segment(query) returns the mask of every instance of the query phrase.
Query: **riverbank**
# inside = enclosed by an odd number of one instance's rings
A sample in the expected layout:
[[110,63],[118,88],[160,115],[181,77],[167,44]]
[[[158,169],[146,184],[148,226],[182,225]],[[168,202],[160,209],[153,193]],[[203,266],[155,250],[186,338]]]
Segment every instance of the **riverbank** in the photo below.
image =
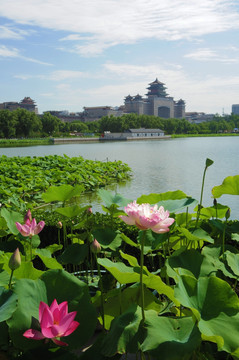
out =
[[172,133],[171,138],[178,138],[195,137],[222,137],[235,136],[239,136],[239,133],[220,133],[216,134],[173,134]]
[[135,138],[131,137],[125,138],[117,138],[113,139],[109,138],[110,139],[99,137],[72,137],[50,138],[26,139],[0,139],[0,148],[14,147],[18,147],[43,145],[66,144],[83,143],[87,143],[117,141],[129,141],[152,140],[160,140],[173,138],[209,137],[218,137],[239,136],[239,133],[221,133],[219,134],[177,134],[167,135],[158,137],[141,137]]
[[52,138],[43,138],[31,139],[27,139],[23,138],[25,139],[0,139],[0,146],[1,148],[6,147],[19,147],[26,146],[43,145],[53,145],[53,142]]
[[84,138],[80,137],[72,138],[54,138],[53,141],[54,144],[62,144],[66,143],[70,144],[77,143],[98,142],[109,142],[128,141],[135,141],[144,140],[142,141],[149,140],[159,140],[168,139],[172,136],[168,135],[167,136],[163,136],[143,137],[136,137],[138,138],[130,137],[124,138],[120,137],[110,138],[104,137]]

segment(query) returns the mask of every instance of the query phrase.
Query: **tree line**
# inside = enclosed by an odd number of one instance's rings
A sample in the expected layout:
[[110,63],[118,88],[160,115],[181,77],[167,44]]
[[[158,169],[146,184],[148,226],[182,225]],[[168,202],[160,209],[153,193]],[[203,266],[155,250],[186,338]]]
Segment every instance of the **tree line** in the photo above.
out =
[[75,123],[68,123],[64,122],[57,117],[50,114],[51,113],[46,113],[40,116],[32,112],[20,108],[13,111],[7,110],[9,109],[0,110],[0,138],[17,138],[46,137],[53,136],[57,137],[63,134],[68,134],[73,131],[82,132],[93,132],[98,131],[98,125],[92,124],[89,126],[85,123],[79,121]]
[[235,128],[239,128],[239,115],[228,115],[223,117],[218,115],[214,116],[213,120],[209,121],[203,122],[199,124],[192,123],[187,120],[183,119],[174,119],[176,118],[164,119],[159,117],[146,115],[137,115],[132,113],[130,114],[126,114],[120,117],[116,117],[112,116],[108,117],[102,117],[99,121],[99,131],[123,132],[129,129],[134,128],[159,128],[167,134],[207,134],[225,132],[232,132]]
[[18,109],[13,111],[7,110],[0,110],[0,138],[17,138],[44,137],[66,135],[74,131],[84,133],[103,133],[104,131],[117,132],[123,132],[129,129],[144,128],[159,128],[169,135],[176,134],[208,134],[226,132],[233,132],[235,128],[239,128],[239,115],[229,115],[223,116],[215,115],[213,120],[196,124],[184,119],[164,119],[159,117],[146,115],[138,115],[133,113],[124,115],[120,117],[108,116],[102,117],[99,121],[89,122],[76,121],[74,122],[64,122],[57,117],[47,113],[41,116],[23,109]]

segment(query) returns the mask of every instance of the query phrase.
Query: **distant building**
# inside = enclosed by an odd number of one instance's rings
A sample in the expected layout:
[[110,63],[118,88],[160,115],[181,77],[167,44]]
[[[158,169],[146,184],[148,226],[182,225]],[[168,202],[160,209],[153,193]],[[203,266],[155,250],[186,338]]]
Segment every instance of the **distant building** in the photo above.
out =
[[84,110],[82,114],[84,121],[94,121],[98,120],[104,116],[110,116],[112,115],[118,117],[123,115],[123,110],[120,108],[114,108],[110,106],[98,106],[94,107],[84,107]]
[[31,112],[38,114],[38,110],[36,106],[34,101],[29,97],[25,97],[21,102],[8,102],[0,103],[0,110],[6,109],[12,111],[13,111],[19,108],[23,108]]
[[125,113],[135,113],[139,115],[145,114],[146,115],[151,115],[158,116],[164,118],[185,118],[185,102],[181,99],[176,101],[166,93],[166,88],[156,77],[156,80],[149,84],[148,91],[145,98],[138,94],[134,96],[129,95],[125,97],[124,102],[124,109]]
[[163,130],[159,129],[152,129],[141,128],[137,129],[130,129],[127,131],[124,132],[127,134],[127,137],[133,137],[137,138],[144,137],[150,137],[148,138],[164,136],[165,135]]
[[213,114],[207,114],[203,112],[186,112],[185,115],[185,119],[192,123],[197,124],[204,122],[211,121],[213,120],[215,115]]
[[61,121],[66,122],[74,122],[79,121],[83,122],[83,119],[84,121],[82,114],[84,113],[68,113],[70,112],[66,110],[60,111],[54,110],[51,110],[43,112],[43,115],[47,113],[48,113],[60,119]]
[[152,129],[141,128],[137,129],[129,129],[126,131],[122,133],[112,133],[109,131],[105,131],[102,135],[100,139],[101,140],[112,140],[110,141],[117,140],[128,140],[153,139],[164,138],[165,136],[164,131],[160,129]]
[[232,107],[232,114],[237,115],[239,115],[239,104],[233,104]]

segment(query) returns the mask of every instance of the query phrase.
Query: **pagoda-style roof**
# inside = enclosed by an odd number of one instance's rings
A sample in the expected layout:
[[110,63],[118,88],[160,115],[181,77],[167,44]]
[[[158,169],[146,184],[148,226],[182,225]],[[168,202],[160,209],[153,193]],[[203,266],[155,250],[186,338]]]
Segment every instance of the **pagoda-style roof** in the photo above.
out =
[[185,101],[181,99],[180,98],[177,102],[177,105],[184,105],[185,103]]
[[24,97],[24,99],[19,103],[22,104],[34,105],[36,103],[29,97]]
[[155,81],[154,80],[151,84],[150,82],[149,85],[157,85],[158,84],[163,85],[165,84],[161,82],[157,79],[159,78],[156,78]]
[[138,94],[134,97],[135,102],[136,101],[142,100],[142,96]]
[[127,95],[129,96],[126,96],[124,100],[126,101],[124,102],[128,102],[133,100],[133,97],[131,95]]
[[168,94],[166,92],[166,88],[162,82],[158,81],[157,77],[156,80],[154,82],[150,83],[148,88],[147,89],[149,90],[147,94],[145,95],[150,96],[164,97],[164,98],[168,96]]

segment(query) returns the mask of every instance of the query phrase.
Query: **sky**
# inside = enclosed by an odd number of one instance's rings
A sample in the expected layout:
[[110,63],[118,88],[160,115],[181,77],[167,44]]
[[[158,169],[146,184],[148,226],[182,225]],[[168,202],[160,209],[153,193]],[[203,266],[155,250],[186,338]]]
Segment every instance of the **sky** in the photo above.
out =
[[0,0],[0,103],[10,101],[20,102],[25,96],[30,96],[36,103],[39,113],[51,110],[67,110],[71,112],[81,112],[84,106],[119,106],[123,104],[125,96],[139,94],[144,96],[147,92],[148,84],[157,79],[165,84],[168,94],[176,100],[185,99],[187,112],[195,111],[209,113],[230,114],[232,104],[239,104],[239,0],[93,0]]

